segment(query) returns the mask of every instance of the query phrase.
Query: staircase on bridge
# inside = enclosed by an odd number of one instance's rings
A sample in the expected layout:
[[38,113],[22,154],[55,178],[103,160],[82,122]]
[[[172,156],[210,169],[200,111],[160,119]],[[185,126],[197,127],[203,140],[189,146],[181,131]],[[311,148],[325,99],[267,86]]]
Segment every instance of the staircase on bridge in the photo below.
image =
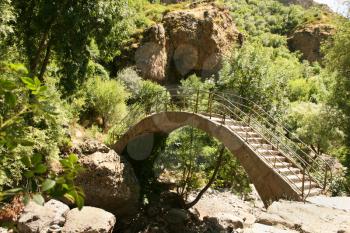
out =
[[141,106],[137,105],[129,111],[129,115],[124,119],[120,123],[115,129],[116,134],[112,140],[114,144],[123,133],[128,130],[124,128],[136,123],[144,117],[155,113],[166,112],[191,112],[202,115],[210,120],[227,127],[237,136],[258,156],[262,159],[291,186],[303,201],[308,197],[325,193],[332,179],[331,172],[331,168],[327,161],[313,151],[295,135],[287,129],[281,121],[272,116],[261,107],[251,101],[232,94],[212,92],[201,90],[194,90],[168,89],[167,91],[158,93],[146,103],[147,109],[140,110]]
[[282,152],[272,145],[269,141],[264,138],[264,136],[255,131],[250,126],[246,126],[244,122],[239,121],[230,119],[225,119],[224,123],[222,117],[207,117],[219,123],[222,123],[227,126],[251,147],[255,151],[257,155],[263,158],[275,171],[283,176],[286,180],[288,182],[297,189],[301,196],[309,197],[321,194],[322,190],[319,184],[313,180],[311,176],[302,172],[306,172],[294,163]]

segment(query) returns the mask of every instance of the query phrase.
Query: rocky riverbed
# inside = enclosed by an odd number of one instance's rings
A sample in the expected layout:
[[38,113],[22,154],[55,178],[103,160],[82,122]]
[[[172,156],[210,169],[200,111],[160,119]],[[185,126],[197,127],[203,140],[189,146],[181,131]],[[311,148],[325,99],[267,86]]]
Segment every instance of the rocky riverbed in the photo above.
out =
[[[310,198],[305,203],[282,200],[275,202],[266,209],[256,192],[252,192],[249,196],[243,199],[227,190],[208,190],[194,207],[188,210],[184,209],[186,202],[175,193],[170,191],[156,192],[147,198],[147,205],[141,205],[139,195],[139,185],[131,167],[122,157],[101,143],[86,141],[80,141],[74,149],[79,156],[81,163],[88,169],[79,179],[79,183],[86,192],[86,206],[80,211],[73,206],[69,206],[57,200],[48,200],[43,207],[32,202],[27,205],[15,221],[14,225],[19,232],[27,233],[62,232],[78,232],[101,233],[107,232],[128,233],[263,233],[350,233],[350,197],[327,197],[321,196]],[[195,198],[198,193],[191,193],[188,202]],[[0,233],[13,232],[5,229],[0,227]]]

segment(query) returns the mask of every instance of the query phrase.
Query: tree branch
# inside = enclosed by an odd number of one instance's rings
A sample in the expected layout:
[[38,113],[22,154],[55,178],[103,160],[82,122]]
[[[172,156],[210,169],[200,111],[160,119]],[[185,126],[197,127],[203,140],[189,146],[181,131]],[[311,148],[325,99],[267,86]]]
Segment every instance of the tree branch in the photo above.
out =
[[216,176],[220,169],[222,162],[225,149],[226,148],[222,145],[221,149],[219,153],[219,156],[217,160],[215,169],[212,176],[207,184],[199,193],[195,199],[191,202],[186,204],[185,207],[187,209],[191,208],[192,207],[197,204],[200,199],[203,195],[210,187],[215,180],[216,178]]

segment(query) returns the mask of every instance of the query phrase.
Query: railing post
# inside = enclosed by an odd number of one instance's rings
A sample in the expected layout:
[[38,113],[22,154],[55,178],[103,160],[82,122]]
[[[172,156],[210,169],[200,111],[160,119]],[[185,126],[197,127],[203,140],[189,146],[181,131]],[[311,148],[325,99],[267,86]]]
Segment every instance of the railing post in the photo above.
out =
[[305,183],[305,167],[303,167],[302,174],[302,199],[304,202],[304,197]]
[[160,112],[159,111],[158,107],[159,101],[159,92],[157,92],[156,101],[156,113]]
[[195,109],[195,113],[198,113],[198,109],[199,97],[199,90],[198,88],[196,98]]
[[323,191],[326,189],[327,182],[327,178],[328,172],[327,165],[325,165],[325,173],[324,178]]
[[168,98],[167,100],[168,96],[167,91],[165,91],[165,112],[167,112],[167,107],[168,109],[167,103],[168,105]]
[[213,93],[209,92],[208,103],[208,109],[209,117],[211,120],[212,114],[212,94]]

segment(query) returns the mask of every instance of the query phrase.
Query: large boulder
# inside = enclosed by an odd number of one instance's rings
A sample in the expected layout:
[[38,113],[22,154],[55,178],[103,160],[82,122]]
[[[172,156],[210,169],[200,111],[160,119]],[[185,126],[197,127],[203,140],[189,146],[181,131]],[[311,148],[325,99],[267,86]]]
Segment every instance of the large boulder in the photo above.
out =
[[130,164],[122,157],[118,155],[115,151],[110,149],[103,144],[90,140],[82,143],[78,147],[80,150],[79,161],[86,170],[80,174],[76,180],[76,184],[83,188],[85,195],[85,204],[91,206],[102,208],[120,217],[127,217],[133,214],[137,211],[139,198],[140,189],[138,181]]
[[43,206],[39,205],[34,202],[30,202],[25,208],[18,221],[17,225],[19,232],[23,233],[27,233],[50,232],[58,230],[62,227],[65,221],[65,218],[69,210],[69,207],[63,203],[56,200],[51,200]]
[[303,232],[321,233],[325,232],[332,233],[337,233],[341,232],[345,233],[350,232],[350,212],[343,210],[326,207],[308,203],[284,201],[278,201],[280,202],[275,202],[270,206],[268,207],[267,212],[260,215],[257,222],[268,225],[275,226],[281,225],[290,228],[298,229],[298,231]]
[[333,35],[334,35],[335,31],[334,26],[327,24],[311,24],[306,26],[295,31],[288,39],[288,46],[291,51],[295,51],[297,50],[301,52],[303,56],[303,58],[311,62],[319,61],[323,58],[322,54],[320,50],[321,44]]
[[242,43],[243,37],[238,31],[235,26],[228,10],[220,7],[213,3],[207,4],[192,4],[189,9],[174,11],[165,14],[161,23],[153,26],[145,32],[144,41],[136,53],[136,65],[141,72],[143,77],[161,82],[169,81],[176,81],[179,77],[183,77],[192,72],[199,72],[203,76],[209,76],[217,72],[220,68],[222,59],[233,46]]
[[83,232],[88,233],[112,233],[115,223],[116,223],[116,219],[114,215],[104,210],[98,208],[86,206],[79,210],[76,208],[69,211],[66,218],[66,222],[63,227],[61,233],[79,233]]

